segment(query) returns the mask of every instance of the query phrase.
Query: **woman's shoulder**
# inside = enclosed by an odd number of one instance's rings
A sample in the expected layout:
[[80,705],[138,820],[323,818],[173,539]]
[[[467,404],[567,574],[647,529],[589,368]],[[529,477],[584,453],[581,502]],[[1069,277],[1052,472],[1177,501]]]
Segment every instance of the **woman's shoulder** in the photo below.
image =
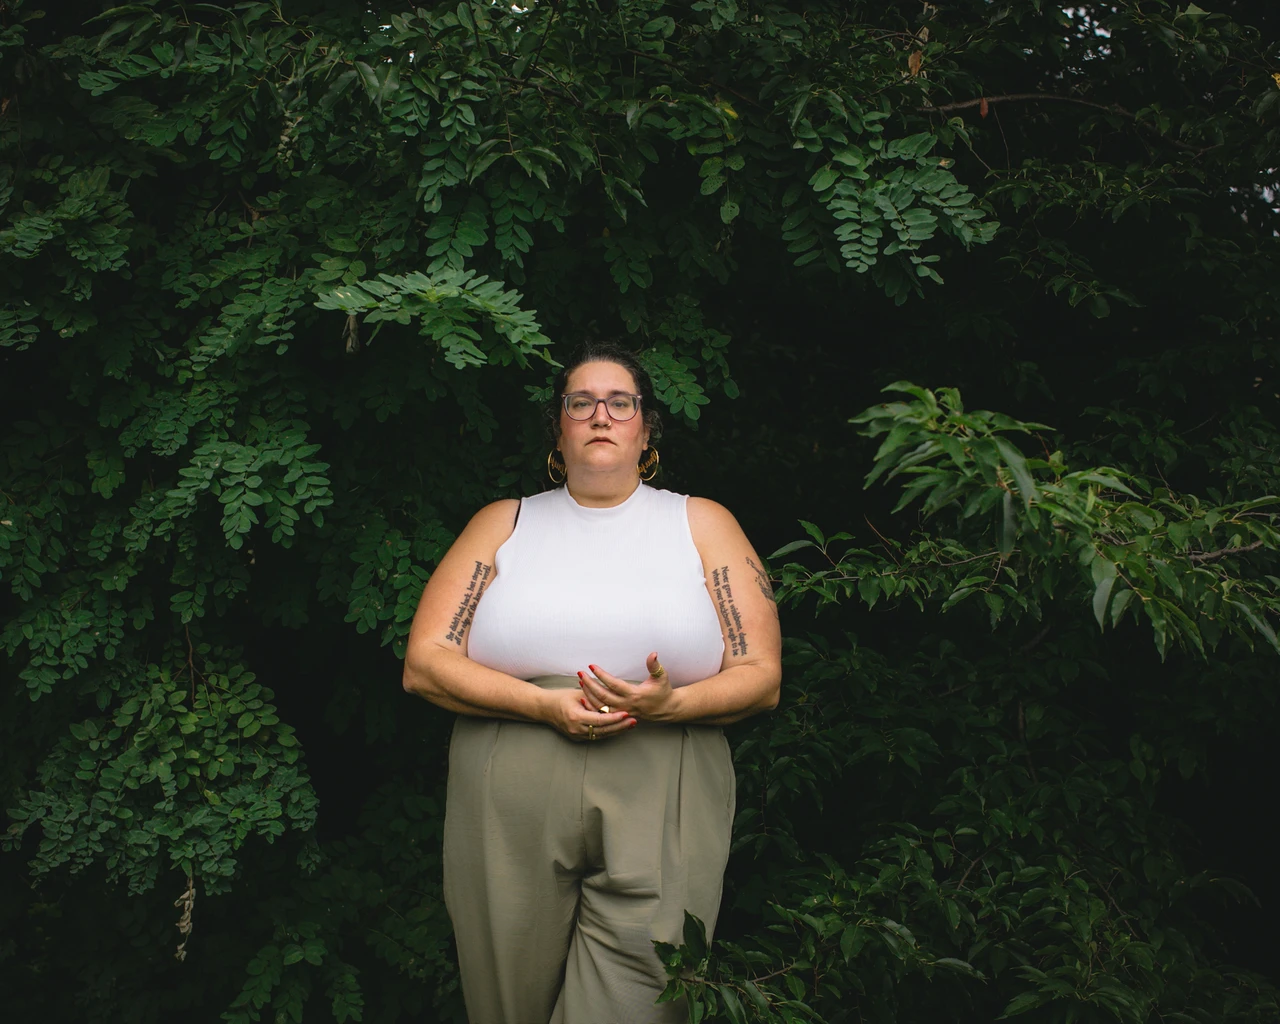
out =
[[466,528],[466,533],[489,540],[496,540],[498,546],[509,537],[513,531],[520,503],[519,499],[508,498],[495,501],[485,506],[473,515]]
[[725,506],[711,499],[689,495],[686,500],[686,507],[690,530],[696,543],[700,546],[703,539],[712,539],[726,534],[741,533],[741,529],[735,517]]
[[497,500],[481,508],[472,518],[472,522],[479,522],[486,523],[491,520],[512,520],[522,499],[506,498]]
[[736,519],[725,506],[711,499],[693,495],[685,496],[689,515],[691,520],[695,517],[710,522],[720,522],[731,521],[736,523]]

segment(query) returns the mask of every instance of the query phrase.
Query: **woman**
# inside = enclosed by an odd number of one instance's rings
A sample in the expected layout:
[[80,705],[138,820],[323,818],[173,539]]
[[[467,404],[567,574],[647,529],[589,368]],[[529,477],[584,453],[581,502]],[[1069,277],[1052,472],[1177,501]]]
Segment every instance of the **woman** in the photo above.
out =
[[588,346],[559,376],[549,473],[564,486],[529,499],[497,501],[478,512],[445,556],[424,591],[409,640],[403,686],[460,716],[451,741],[444,847],[445,898],[455,928],[464,995],[471,1024],[587,1024],[683,1020],[682,1006],[654,1003],[666,983],[652,940],[679,942],[686,908],[712,928],[718,912],[734,807],[734,777],[721,726],[777,705],[781,670],[778,620],[767,578],[735,519],[720,505],[643,485],[658,461],[651,443],[660,428],[649,377],[630,354],[615,345]]

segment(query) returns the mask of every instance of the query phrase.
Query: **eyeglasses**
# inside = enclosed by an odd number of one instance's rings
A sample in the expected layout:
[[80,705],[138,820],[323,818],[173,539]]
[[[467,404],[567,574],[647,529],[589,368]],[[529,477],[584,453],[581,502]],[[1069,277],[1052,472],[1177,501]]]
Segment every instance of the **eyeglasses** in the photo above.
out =
[[593,418],[598,405],[603,403],[610,420],[617,422],[624,422],[634,418],[640,408],[641,396],[626,394],[613,394],[606,398],[599,398],[587,393],[576,392],[563,395],[562,400],[565,412],[572,420],[583,421]]

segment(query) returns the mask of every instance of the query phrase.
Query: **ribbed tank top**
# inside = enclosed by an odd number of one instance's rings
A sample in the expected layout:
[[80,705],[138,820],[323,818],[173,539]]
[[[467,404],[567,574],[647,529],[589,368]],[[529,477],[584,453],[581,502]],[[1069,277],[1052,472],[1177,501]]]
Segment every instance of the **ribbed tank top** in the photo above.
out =
[[523,499],[512,536],[496,551],[494,579],[476,607],[467,650],[471,660],[524,680],[546,675],[574,675],[593,663],[621,678],[637,682],[647,677],[646,656],[656,650],[675,687],[704,679],[720,671],[724,643],[716,612],[705,586],[702,564],[688,525],[687,496],[641,484],[622,504],[604,509],[580,506],[564,487]]

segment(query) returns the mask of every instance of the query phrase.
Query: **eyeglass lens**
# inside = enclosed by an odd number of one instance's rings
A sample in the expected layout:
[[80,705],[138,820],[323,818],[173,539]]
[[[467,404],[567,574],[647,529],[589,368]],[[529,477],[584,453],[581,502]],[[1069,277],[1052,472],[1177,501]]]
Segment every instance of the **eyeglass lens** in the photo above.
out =
[[616,421],[624,421],[633,418],[638,410],[638,400],[636,396],[620,394],[610,396],[605,399],[598,399],[591,395],[578,393],[564,395],[564,407],[570,418],[577,420],[586,420],[594,416],[596,408],[602,401],[610,418]]

